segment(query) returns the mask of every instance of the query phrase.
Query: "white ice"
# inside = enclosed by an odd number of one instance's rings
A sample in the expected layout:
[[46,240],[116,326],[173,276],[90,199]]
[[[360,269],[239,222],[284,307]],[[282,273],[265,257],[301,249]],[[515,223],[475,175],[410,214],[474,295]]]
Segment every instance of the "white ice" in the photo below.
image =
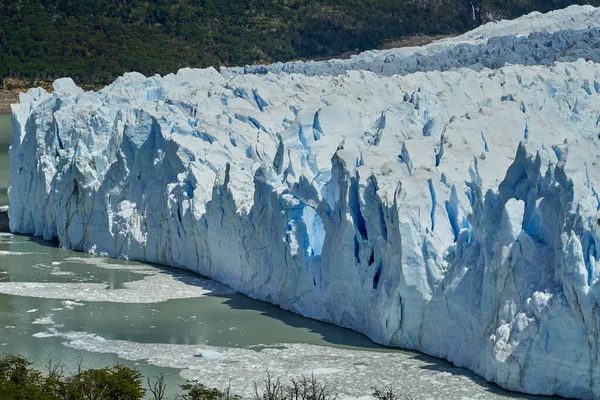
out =
[[[81,301],[90,302],[110,302],[136,304],[146,304],[163,302],[174,299],[197,298],[209,295],[224,295],[234,293],[230,288],[215,281],[182,274],[164,272],[159,269],[142,265],[125,265],[119,264],[120,269],[128,269],[145,275],[142,279],[124,283],[122,288],[110,288],[107,283],[86,283],[22,282],[0,281],[0,294],[52,299],[66,299],[62,302],[67,310],[82,305]],[[67,261],[85,262],[98,267],[108,269],[116,269],[117,265],[109,263],[100,258],[88,258],[70,257]],[[52,275],[65,275],[62,273],[53,271]],[[34,309],[26,312],[35,312],[38,310]]]
[[[226,284],[239,291],[303,315],[360,331],[379,343],[414,349],[447,359],[511,390],[587,398],[600,397],[598,304],[600,300],[600,167],[600,94],[599,9],[572,7],[544,16],[535,13],[516,22],[488,25],[468,34],[415,50],[361,55],[347,61],[300,65],[301,74],[266,73],[284,71],[278,66],[242,70],[186,69],[164,77],[127,74],[97,93],[82,91],[69,78],[57,81],[52,95],[41,89],[30,90],[13,109],[9,209],[11,230],[57,240],[67,248],[186,268]],[[15,282],[1,282],[0,291],[11,294],[34,289]],[[57,285],[39,291],[70,299],[70,288]],[[157,281],[152,293],[179,293],[177,287]],[[133,290],[136,296],[145,299],[144,290]]]

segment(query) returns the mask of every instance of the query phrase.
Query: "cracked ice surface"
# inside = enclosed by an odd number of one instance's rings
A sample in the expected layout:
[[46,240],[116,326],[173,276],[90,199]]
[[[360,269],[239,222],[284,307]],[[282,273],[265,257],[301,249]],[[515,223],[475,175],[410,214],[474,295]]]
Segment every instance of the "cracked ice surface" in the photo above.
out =
[[[600,65],[582,60],[548,66],[507,66],[493,70],[476,68],[389,76],[350,70],[339,76],[287,74],[258,75],[185,69],[162,78],[128,74],[97,93],[84,92],[67,79],[56,81],[54,94],[31,89],[14,108],[9,195],[11,231],[44,236],[70,248],[188,268],[249,295],[304,315],[360,331],[381,344],[417,349],[465,367],[506,388],[528,392],[589,398],[600,396],[597,306],[600,296],[600,221],[598,186],[600,179]],[[573,21],[593,39],[595,8],[577,7],[545,17],[546,29],[525,20],[533,33],[519,37],[547,44],[545,34],[573,37]],[[595,58],[595,48],[585,41],[578,54]]]
[[527,65],[548,65],[558,61],[574,61],[581,57],[599,62],[600,54],[597,45],[600,38],[600,10],[590,6],[572,6],[562,10],[558,10],[545,14],[535,12],[515,20],[494,22],[479,27],[460,36],[440,40],[424,46],[367,51],[346,59],[334,59],[323,61],[296,61],[266,65],[254,65],[241,68],[227,68],[223,70],[232,73],[263,74],[267,72],[300,73],[310,75],[338,75],[350,70],[367,70],[383,75],[404,74],[429,71],[444,71],[464,67],[479,70],[485,67],[490,68],[502,67],[505,63]]

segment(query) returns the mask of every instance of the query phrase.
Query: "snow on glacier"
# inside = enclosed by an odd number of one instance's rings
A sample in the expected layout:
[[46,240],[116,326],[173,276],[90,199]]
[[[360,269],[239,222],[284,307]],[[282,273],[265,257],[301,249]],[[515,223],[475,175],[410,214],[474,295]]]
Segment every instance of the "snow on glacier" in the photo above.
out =
[[[82,91],[69,78],[56,81],[52,95],[41,89],[30,90],[13,109],[9,208],[10,230],[57,240],[65,247],[186,268],[297,313],[363,332],[378,343],[420,350],[469,369],[506,388],[527,392],[590,398],[600,396],[597,305],[600,294],[600,198],[597,191],[600,180],[600,65],[583,60],[545,65],[509,65],[495,69],[483,69],[485,54],[497,61],[497,52],[478,52],[480,66],[447,72],[442,64],[423,74],[416,66],[404,76],[345,69],[343,75],[324,74],[320,66],[305,74],[256,74],[185,69],[164,77],[127,74],[97,93]],[[546,57],[533,63],[546,64],[566,55],[564,46],[554,46],[545,34],[579,43],[583,34],[592,39],[567,51],[593,60],[600,13],[591,7],[573,7],[543,17],[527,15],[513,38],[493,39],[504,30],[493,24],[464,39],[482,38],[477,46],[527,40],[527,46],[514,48],[516,55],[544,45]],[[456,48],[457,39],[440,47]]]

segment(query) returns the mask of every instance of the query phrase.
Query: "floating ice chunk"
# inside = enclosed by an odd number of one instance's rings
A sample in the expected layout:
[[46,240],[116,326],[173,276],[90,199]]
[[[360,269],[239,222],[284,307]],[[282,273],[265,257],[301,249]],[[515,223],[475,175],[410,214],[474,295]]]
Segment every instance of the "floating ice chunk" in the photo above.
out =
[[371,394],[374,382],[382,387],[391,382],[397,392],[411,394],[413,398],[419,393],[426,393],[435,398],[458,398],[466,392],[473,397],[494,400],[506,397],[502,394],[497,394],[478,378],[464,369],[441,363],[433,363],[411,352],[395,351],[388,352],[344,349],[302,344],[292,344],[278,345],[278,351],[256,351],[244,348],[202,346],[201,352],[212,351],[224,357],[209,360],[197,356],[199,352],[198,345],[181,345],[154,343],[140,343],[118,340],[103,340],[99,336],[83,332],[59,332],[52,329],[35,337],[59,337],[65,346],[79,350],[102,353],[113,353],[124,359],[134,362],[144,361],[156,366],[180,369],[180,374],[184,379],[197,381],[217,387],[226,387],[229,381],[235,393],[251,399],[254,394],[254,382],[263,382],[267,372],[287,383],[287,377],[310,376],[312,371],[322,373],[318,380],[325,382],[331,393],[339,393],[344,398],[362,398]]
[[[201,278],[185,277],[182,282],[177,276],[157,272],[155,275],[149,275],[138,281],[124,283],[125,288],[108,290],[106,284],[98,283],[62,283],[0,282],[0,293],[21,296],[29,296],[52,299],[67,299],[62,304],[68,309],[83,305],[81,301],[129,303],[153,303],[176,299],[201,297],[213,294],[227,294],[232,293],[231,289],[216,282]],[[27,312],[37,312],[36,308]]]
[[203,350],[199,352],[197,356],[202,358],[209,359],[213,360],[220,359],[224,356],[220,353],[212,350]]
[[311,373],[309,374],[320,375],[325,375],[334,374],[339,372],[343,370],[336,368],[315,368],[315,369],[308,371]]
[[38,318],[32,322],[32,324],[45,325],[54,325],[54,320],[52,319],[52,315],[48,315],[48,316]]
[[39,338],[44,338],[55,337],[55,334],[48,332],[39,332],[32,334],[32,337]]
[[63,305],[65,309],[72,309],[77,306],[84,306],[84,303],[81,303],[73,301],[67,300],[65,300],[60,303],[63,304]]

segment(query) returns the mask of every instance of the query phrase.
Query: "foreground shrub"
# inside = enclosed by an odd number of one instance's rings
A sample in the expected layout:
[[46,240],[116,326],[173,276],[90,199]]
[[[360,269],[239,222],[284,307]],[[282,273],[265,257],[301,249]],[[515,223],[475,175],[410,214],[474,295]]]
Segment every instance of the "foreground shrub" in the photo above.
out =
[[263,383],[263,387],[260,393],[258,383],[254,382],[255,393],[254,400],[333,400],[337,399],[337,395],[332,395],[329,391],[325,383],[318,381],[313,374],[309,377],[303,376],[299,378],[290,378],[290,382],[287,384],[282,383],[279,378],[273,378],[268,373],[266,378]]
[[[65,374],[60,364],[54,366],[50,361],[47,366],[47,373],[43,374],[31,367],[31,363],[22,357],[14,355],[1,355],[0,360],[0,400],[142,400],[146,391],[143,387],[141,373],[135,369],[118,364],[114,366],[100,369],[90,369],[84,370],[80,367],[77,373],[70,375]],[[267,373],[267,378],[260,384],[254,382],[254,400],[336,400],[339,396],[331,393],[325,382],[319,381],[314,375],[291,378],[287,381],[283,382]],[[240,396],[232,394],[230,385],[223,390],[209,387],[199,382],[188,382],[180,387],[183,393],[174,396],[174,400],[241,400]],[[165,400],[166,387],[165,378],[162,374],[152,380],[147,378],[147,383],[151,397],[155,400]],[[409,400],[410,397],[396,393],[391,386],[383,390],[373,388],[372,396],[378,400]]]
[[5,355],[0,358],[0,399],[7,400],[17,399],[46,400],[53,400],[59,398],[45,391],[45,384],[44,379],[41,373],[30,368],[31,363],[21,357],[13,355]]
[[142,399],[145,393],[142,382],[142,376],[140,372],[134,369],[121,365],[116,365],[112,367],[100,369],[92,369],[81,371],[65,380],[64,388],[61,392],[61,398],[68,400],[86,399],[107,400],[137,400]]
[[109,368],[82,370],[71,376],[65,376],[60,366],[53,367],[49,363],[48,374],[44,375],[31,367],[31,363],[20,356],[12,355],[2,355],[0,359],[0,400],[70,400],[139,400],[143,398],[145,391],[142,386],[142,377],[138,370],[121,365],[116,365]]
[[242,397],[230,394],[230,387],[223,391],[214,388],[210,388],[205,385],[198,382],[187,382],[189,383],[181,386],[181,387],[186,393],[176,396],[176,400],[240,400]]

